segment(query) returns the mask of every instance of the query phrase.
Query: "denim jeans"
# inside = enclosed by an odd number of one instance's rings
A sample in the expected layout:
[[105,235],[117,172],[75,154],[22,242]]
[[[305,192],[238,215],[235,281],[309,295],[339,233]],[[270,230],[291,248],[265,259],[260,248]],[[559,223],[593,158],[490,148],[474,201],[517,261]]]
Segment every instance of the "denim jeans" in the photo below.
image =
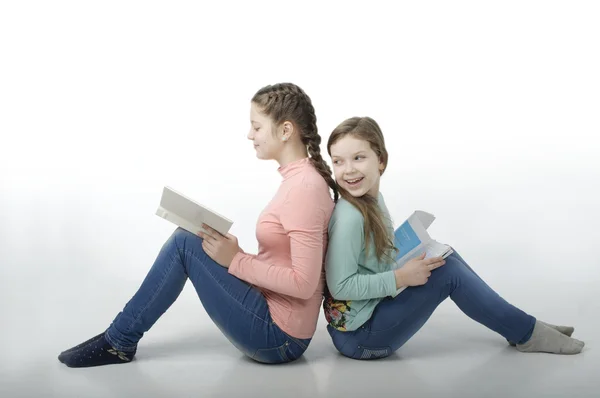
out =
[[328,325],[327,328],[337,350],[345,356],[355,359],[374,359],[387,357],[404,345],[426,322],[441,302],[450,297],[467,316],[501,335],[511,342],[525,343],[531,336],[536,319],[508,303],[486,284],[468,265],[456,251],[446,258],[446,263],[432,272],[428,282],[421,286],[409,287],[394,298],[386,298],[377,305],[370,319],[355,331],[340,331]]
[[263,363],[280,363],[289,362],[299,358],[307,348],[311,339],[298,339],[286,334],[272,320],[265,297],[258,289],[228,273],[227,268],[223,267],[210,258],[202,249],[202,238],[178,227],[164,244],[148,274],[135,294],[115,318],[105,333],[107,340],[117,349],[128,352],[136,347],[138,342],[168,308],[175,302],[189,277],[210,318],[233,345],[250,358]]

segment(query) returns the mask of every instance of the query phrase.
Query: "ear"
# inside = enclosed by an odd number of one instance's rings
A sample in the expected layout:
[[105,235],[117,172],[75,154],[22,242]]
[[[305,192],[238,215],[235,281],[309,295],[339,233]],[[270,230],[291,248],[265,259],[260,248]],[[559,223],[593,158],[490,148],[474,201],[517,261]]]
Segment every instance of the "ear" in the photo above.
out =
[[379,172],[381,176],[385,170],[386,166],[380,159],[379,164]]
[[292,123],[288,121],[284,121],[282,125],[281,135],[281,139],[284,141],[289,141],[294,133],[294,127]]

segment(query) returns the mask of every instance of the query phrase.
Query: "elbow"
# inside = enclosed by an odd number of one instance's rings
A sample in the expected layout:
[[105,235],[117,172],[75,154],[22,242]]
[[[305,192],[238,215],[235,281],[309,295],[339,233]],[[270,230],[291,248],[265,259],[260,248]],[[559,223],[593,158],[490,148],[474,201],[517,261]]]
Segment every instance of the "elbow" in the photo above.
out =
[[[308,279],[300,278],[296,278],[295,284],[295,288],[291,295],[295,297],[303,300],[307,300],[313,297],[316,293],[319,286],[319,279],[312,280]],[[320,291],[321,295],[324,292]]]
[[302,300],[307,300],[314,296],[315,291],[303,291],[296,297]]
[[350,300],[354,299],[348,295],[347,289],[345,289],[343,285],[337,284],[335,284],[331,286],[328,286],[329,292],[333,298],[333,299],[341,301]]
[[335,300],[342,301],[347,301],[362,300],[370,298],[366,291],[362,289],[355,283],[348,280],[344,280],[337,283],[333,283],[330,285],[328,285],[329,291],[331,295]]
[[307,300],[314,296],[316,292],[317,288],[317,286],[312,284],[306,283],[307,284],[300,285],[297,291],[296,297],[303,300]]

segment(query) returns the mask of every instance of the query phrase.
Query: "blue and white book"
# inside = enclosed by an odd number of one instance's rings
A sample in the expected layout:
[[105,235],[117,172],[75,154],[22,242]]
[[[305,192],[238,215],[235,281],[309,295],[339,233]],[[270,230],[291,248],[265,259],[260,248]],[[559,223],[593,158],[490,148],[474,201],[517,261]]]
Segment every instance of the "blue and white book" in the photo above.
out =
[[[449,245],[443,244],[431,238],[427,231],[429,227],[435,219],[433,215],[424,211],[417,210],[402,224],[396,229],[394,238],[395,240],[394,244],[399,249],[393,269],[400,268],[410,260],[419,256],[425,252],[426,254],[425,258],[438,257],[446,258],[454,251]],[[394,298],[407,287],[403,287],[396,291]]]

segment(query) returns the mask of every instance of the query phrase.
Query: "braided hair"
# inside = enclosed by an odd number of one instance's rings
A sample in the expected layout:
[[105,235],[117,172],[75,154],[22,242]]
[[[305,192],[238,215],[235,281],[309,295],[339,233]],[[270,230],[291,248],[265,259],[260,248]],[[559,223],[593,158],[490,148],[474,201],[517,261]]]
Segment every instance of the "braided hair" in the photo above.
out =
[[331,169],[323,159],[320,152],[321,137],[318,132],[316,116],[315,111],[310,98],[301,88],[294,84],[290,83],[277,83],[279,84],[269,85],[262,88],[253,96],[252,101],[257,104],[266,115],[273,119],[274,124],[278,126],[287,120],[292,122],[299,131],[302,143],[307,147],[311,162],[315,168],[324,179],[332,190],[334,195],[334,202],[338,200],[338,188],[333,178]]

